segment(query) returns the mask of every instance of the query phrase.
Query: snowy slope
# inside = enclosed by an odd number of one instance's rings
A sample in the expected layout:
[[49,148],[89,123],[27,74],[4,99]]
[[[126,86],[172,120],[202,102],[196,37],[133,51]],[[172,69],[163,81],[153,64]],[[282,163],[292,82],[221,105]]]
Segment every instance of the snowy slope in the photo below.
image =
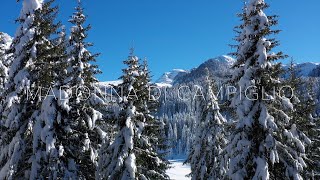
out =
[[188,165],[183,165],[184,160],[182,159],[176,159],[174,160],[170,160],[170,161],[172,168],[168,170],[167,169],[167,173],[170,177],[170,179],[175,180],[183,180],[192,179],[190,178],[185,176],[188,175],[191,171],[190,166]]

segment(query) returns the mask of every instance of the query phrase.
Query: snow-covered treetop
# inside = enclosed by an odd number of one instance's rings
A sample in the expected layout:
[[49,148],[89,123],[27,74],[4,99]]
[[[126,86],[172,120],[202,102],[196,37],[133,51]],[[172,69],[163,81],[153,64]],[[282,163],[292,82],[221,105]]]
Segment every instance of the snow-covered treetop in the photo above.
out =
[[[238,67],[249,68],[248,66],[252,65],[253,61],[256,68],[262,67],[263,68],[271,68],[271,61],[274,61],[288,57],[281,52],[275,53],[271,52],[273,48],[279,45],[279,42],[270,36],[276,35],[281,31],[277,30],[273,30],[272,27],[278,24],[277,16],[268,16],[263,12],[268,7],[267,3],[263,0],[250,0],[248,4],[246,4],[243,12],[240,16],[243,24],[237,27],[237,31],[240,32],[236,39],[240,44],[234,47],[238,48],[236,53],[230,53],[235,56],[236,56],[238,61],[234,65],[234,67]],[[247,53],[245,52],[256,49],[257,49],[254,54]]]
[[265,4],[264,0],[250,0],[250,1],[247,7],[248,7],[248,9],[252,11],[252,9],[253,11],[255,7],[260,4]]
[[21,15],[22,17],[26,14],[32,13],[36,10],[41,8],[43,4],[43,0],[24,0],[23,3],[23,7],[21,11]]
[[264,27],[268,26],[269,21],[267,16],[265,14],[262,9],[267,4],[263,1],[265,0],[251,0],[247,7],[247,15],[249,15],[254,12],[257,11],[257,14],[252,18],[257,18],[259,20],[260,24],[260,28],[266,28]]
[[1,32],[0,33],[0,49],[8,49],[12,42],[12,36],[11,38],[8,34]]
[[71,34],[69,38],[68,48],[67,49],[69,56],[69,61],[71,62],[68,68],[69,80],[72,80],[74,85],[81,85],[99,82],[95,77],[95,75],[100,73],[98,66],[93,64],[96,60],[99,54],[92,54],[87,48],[92,46],[93,44],[85,41],[88,36],[88,32],[91,28],[91,26],[86,24],[86,17],[84,14],[84,10],[79,0],[75,11],[69,20],[72,25],[71,30]]

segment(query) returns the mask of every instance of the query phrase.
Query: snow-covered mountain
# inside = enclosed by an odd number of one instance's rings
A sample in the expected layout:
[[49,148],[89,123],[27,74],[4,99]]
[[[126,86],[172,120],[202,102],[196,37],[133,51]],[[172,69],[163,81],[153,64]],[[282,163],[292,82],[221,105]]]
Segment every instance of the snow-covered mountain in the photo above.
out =
[[[178,84],[192,82],[200,80],[204,77],[206,73],[206,69],[208,69],[210,74],[219,80],[221,78],[225,77],[225,75],[230,74],[232,70],[231,67],[236,60],[229,56],[223,55],[215,58],[210,59],[201,64],[197,67],[190,70],[176,69],[164,73],[160,78],[155,81],[155,84],[161,87],[171,87]],[[302,63],[295,64],[300,71],[300,75],[307,77],[309,76],[316,77],[320,77],[320,63],[310,62],[306,62]],[[108,81],[99,83],[102,85],[117,85],[121,83],[120,79],[115,81]],[[290,66],[284,63],[283,67],[286,69]]]
[[[308,62],[304,62],[306,63],[298,63],[295,65],[297,69],[299,69],[300,72],[299,73],[300,75],[305,77],[309,76],[313,76],[310,74],[316,69],[319,67],[320,67],[320,63]],[[285,64],[283,65],[284,69],[286,69],[290,66],[289,65]]]
[[189,71],[179,69],[175,69],[169,72],[164,73],[156,82],[156,84],[162,87],[163,86],[167,86],[171,87],[173,85],[182,83],[186,83],[199,80],[199,79],[203,78],[206,73],[206,69],[208,69],[210,74],[216,77],[223,77],[225,74],[230,72],[230,68],[235,61],[234,59],[228,56],[225,55],[210,59],[203,63],[198,67],[194,68]]
[[170,88],[174,82],[176,78],[184,75],[188,73],[188,71],[180,69],[173,69],[173,70],[169,72],[165,72],[155,83],[159,86],[161,87],[165,86],[169,86]]
[[310,73],[320,65],[320,63],[306,62],[307,63],[303,63],[297,64],[298,69],[300,69],[302,77],[303,76],[310,76]]
[[231,67],[235,61],[234,59],[228,56],[223,55],[215,58],[210,59],[203,63],[198,67],[193,69],[188,73],[183,76],[180,76],[176,78],[174,83],[173,84],[187,83],[192,82],[196,82],[203,79],[207,73],[206,70],[207,68],[209,71],[210,75],[216,78],[216,80],[220,80],[220,78],[224,78],[225,76],[231,72]]
[[[168,72],[165,72],[160,78],[155,81],[155,84],[159,86],[160,87],[172,87],[174,84],[185,83],[192,81],[194,81],[200,78],[203,78],[206,73],[206,68],[209,70],[210,74],[214,75],[215,76],[222,77],[226,74],[224,73],[230,72],[230,69],[235,60],[229,56],[223,55],[224,56],[219,56],[215,58],[210,59],[201,64],[199,67],[191,69],[190,71],[188,70],[178,69],[174,69]],[[103,86],[117,85],[121,83],[121,80],[114,80],[116,81],[112,81],[100,82],[100,85]]]

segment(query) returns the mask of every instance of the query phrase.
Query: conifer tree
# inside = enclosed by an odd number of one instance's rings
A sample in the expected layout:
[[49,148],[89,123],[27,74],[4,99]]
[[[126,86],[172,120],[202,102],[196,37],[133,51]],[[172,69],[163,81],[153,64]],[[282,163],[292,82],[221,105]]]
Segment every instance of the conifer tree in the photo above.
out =
[[46,71],[55,58],[55,48],[52,38],[60,25],[55,23],[56,8],[49,7],[53,1],[43,3],[42,0],[24,0],[22,9],[19,17],[17,21],[20,23],[14,41],[10,50],[13,54],[13,61],[10,68],[8,80],[3,95],[1,113],[2,119],[0,147],[2,152],[0,158],[0,179],[33,179],[37,173],[33,171],[35,162],[42,156],[39,154],[35,154],[35,147],[33,146],[38,139],[33,132],[38,131],[34,125],[35,120],[39,114],[39,108],[41,104],[41,95],[39,91],[42,87],[47,87],[51,82],[48,75],[50,71]]
[[278,92],[282,89],[282,83],[279,79],[282,69],[280,64],[273,61],[287,57],[281,52],[275,53],[271,53],[272,49],[280,43],[270,36],[279,33],[279,30],[273,30],[272,27],[278,23],[277,16],[267,16],[263,11],[269,6],[262,0],[252,0],[245,6],[244,11],[240,16],[243,24],[238,27],[239,36],[235,39],[240,43],[236,46],[237,52],[232,54],[238,59],[234,66],[235,71],[232,80],[239,88],[230,105],[235,109],[237,116],[237,122],[227,149],[230,159],[229,174],[229,178],[234,179],[302,179],[301,173],[305,167],[305,163],[304,159],[305,153],[305,142],[297,133],[297,126],[290,121],[291,118],[286,113],[293,110],[293,106],[288,98],[280,95]]
[[76,151],[75,155],[75,159],[79,177],[90,179],[94,179],[95,174],[98,163],[98,151],[103,140],[106,134],[100,127],[99,124],[103,122],[103,114],[105,107],[105,103],[103,99],[103,96],[98,86],[98,81],[95,76],[101,72],[94,63],[99,54],[93,54],[88,50],[93,44],[86,41],[91,26],[86,24],[86,16],[82,7],[81,1],[78,1],[78,5],[75,9],[75,11],[69,21],[73,26],[71,28],[71,34],[68,45],[68,61],[66,86],[73,89],[72,93],[73,95],[69,100],[69,105],[71,108],[69,116],[72,120],[69,125],[73,131],[70,135],[69,140],[71,136],[74,141],[70,141],[70,147],[72,151]]
[[[33,149],[34,159],[32,162],[30,179],[40,178],[51,179],[57,179],[61,178],[65,179],[76,178],[74,170],[70,170],[72,166],[72,160],[74,159],[64,157],[68,149],[64,146],[68,141],[58,136],[67,136],[65,121],[66,121],[65,114],[71,109],[68,105],[68,92],[60,87],[64,85],[64,79],[66,78],[66,74],[65,70],[67,66],[66,57],[65,34],[64,29],[59,26],[60,32],[56,31],[56,36],[50,41],[51,49],[50,53],[46,54],[45,66],[40,76],[41,78],[40,82],[42,90],[46,92],[39,106],[39,112],[35,119],[33,130]],[[58,11],[58,7],[51,7],[53,1],[44,4],[41,10],[43,16],[55,17]],[[55,15],[52,16],[53,11]],[[47,23],[48,25],[53,23]]]
[[[46,2],[31,0],[25,0],[19,21],[22,25],[19,29],[12,48],[14,58],[6,87],[8,88],[5,92],[6,97],[2,111],[4,124],[1,128],[1,134],[3,138],[1,142],[1,150],[5,153],[1,154],[1,178],[20,178],[33,179],[37,178],[60,179],[94,179],[97,159],[97,150],[104,134],[102,130],[95,126],[95,122],[101,119],[102,115],[99,111],[94,109],[104,105],[102,99],[97,95],[99,91],[93,84],[97,82],[94,77],[97,71],[95,66],[89,64],[96,56],[91,54],[86,48],[90,45],[84,42],[88,28],[81,28],[85,15],[79,14],[73,18],[80,19],[74,26],[71,36],[68,57],[66,53],[65,33],[61,32],[58,37],[58,29],[62,26],[54,21],[58,11],[57,7],[52,7],[53,0]],[[87,93],[82,90],[88,88],[86,99],[78,93],[70,99],[69,95],[74,93],[68,91],[80,83],[82,89],[76,88],[76,92]],[[41,90],[48,91],[43,101]],[[80,33],[75,31],[79,29]]]
[[[311,141],[311,145],[306,148],[307,156],[308,159],[307,162],[308,167],[304,177],[306,179],[310,179],[315,180],[320,178],[320,124],[320,120],[319,116],[315,113],[316,108],[315,91],[313,87],[315,83],[313,78],[310,79],[309,78],[305,84],[306,88],[307,86],[304,98],[301,102],[301,105],[304,107],[300,109],[300,112],[296,112],[296,116],[298,117],[302,114],[309,118],[305,119],[309,121],[307,123],[301,122],[300,126],[304,127],[304,131]],[[305,87],[300,87],[303,88]]]
[[168,169],[168,162],[165,158],[167,147],[165,144],[166,139],[161,135],[164,134],[164,126],[160,121],[155,118],[155,114],[158,106],[158,102],[154,98],[152,95],[151,88],[151,80],[150,73],[148,67],[147,60],[145,59],[139,69],[139,75],[137,78],[138,86],[136,90],[138,99],[135,104],[139,113],[136,120],[137,137],[138,137],[136,144],[135,143],[136,149],[137,176],[140,179],[168,179],[168,177],[165,173],[166,169]]
[[[98,125],[98,121],[102,119],[102,114],[99,110],[105,105],[99,90],[96,86],[97,81],[94,76],[99,72],[96,66],[91,64],[95,59],[97,55],[92,55],[86,48],[92,44],[85,42],[90,27],[83,27],[86,19],[79,1],[76,11],[73,15],[70,21],[73,25],[71,31],[71,35],[67,44],[65,41],[65,32],[56,41],[57,52],[58,57],[51,67],[50,65],[45,77],[51,80],[50,90],[48,95],[44,100],[40,108],[41,110],[34,127],[41,130],[34,132],[34,137],[40,137],[34,144],[34,149],[36,146],[36,154],[42,154],[42,159],[37,158],[32,170],[38,174],[34,177],[43,177],[51,179],[95,179],[95,175],[97,164],[97,154],[105,134]],[[46,152],[45,154],[40,152]]]
[[4,87],[8,77],[9,68],[11,61],[11,53],[8,52],[10,46],[12,42],[12,38],[7,34],[2,32],[0,32],[0,94],[4,91]]
[[200,180],[211,179],[222,179],[225,177],[227,170],[227,161],[224,156],[224,149],[227,143],[227,139],[225,133],[224,127],[226,120],[219,112],[220,109],[218,104],[217,99],[214,93],[214,83],[211,79],[208,73],[206,80],[207,87],[205,93],[205,99],[201,99],[202,103],[201,104],[201,115],[199,120],[197,123],[196,135],[187,159],[185,163],[190,163],[191,167],[191,171],[190,176],[195,180],[202,179]]
[[101,150],[99,166],[98,179],[168,179],[168,177],[165,173],[165,171],[168,167],[168,165],[164,158],[158,151],[161,147],[161,141],[159,133],[161,130],[152,113],[154,110],[154,103],[149,104],[149,93],[150,79],[149,72],[146,65],[140,66],[138,57],[133,55],[133,48],[128,58],[124,63],[128,66],[125,70],[124,68],[122,77],[123,83],[119,85],[122,91],[123,97],[121,104],[121,111],[117,121],[118,121],[119,131],[114,141]]
[[123,179],[133,180],[137,178],[136,154],[134,149],[137,136],[135,121],[138,114],[134,103],[138,98],[136,94],[136,90],[134,88],[138,87],[137,79],[139,75],[139,67],[138,58],[134,56],[132,51],[129,56],[124,62],[128,67],[125,69],[123,69],[123,74],[121,78],[124,81],[119,86],[122,92],[122,101],[120,105],[121,111],[119,116],[117,120],[119,131],[114,140],[111,144],[107,144],[101,151],[99,161],[98,179],[118,179],[125,180]]
[[320,149],[318,148],[320,144],[320,140],[319,136],[320,134],[319,123],[320,123],[318,118],[314,117],[315,109],[316,108],[314,91],[312,85],[313,87],[312,79],[304,79],[299,75],[300,69],[296,66],[292,60],[286,74],[290,75],[286,81],[286,83],[294,90],[289,93],[293,93],[293,97],[291,101],[295,108],[292,112],[289,113],[292,118],[291,121],[296,124],[299,130],[297,133],[303,138],[307,141],[306,154],[307,159],[306,161],[307,167],[303,173],[303,179],[316,179],[320,177],[320,167],[319,169],[320,159],[319,155],[320,153]]

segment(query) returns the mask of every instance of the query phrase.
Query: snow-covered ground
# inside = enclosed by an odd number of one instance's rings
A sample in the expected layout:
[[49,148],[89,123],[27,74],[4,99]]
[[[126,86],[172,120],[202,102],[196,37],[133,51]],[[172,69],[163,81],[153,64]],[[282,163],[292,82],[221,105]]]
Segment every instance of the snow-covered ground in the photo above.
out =
[[192,179],[190,178],[185,176],[187,175],[191,172],[190,167],[189,165],[183,165],[184,159],[172,159],[174,160],[170,160],[172,168],[168,170],[167,169],[167,173],[170,177],[170,179],[175,180],[183,180]]

